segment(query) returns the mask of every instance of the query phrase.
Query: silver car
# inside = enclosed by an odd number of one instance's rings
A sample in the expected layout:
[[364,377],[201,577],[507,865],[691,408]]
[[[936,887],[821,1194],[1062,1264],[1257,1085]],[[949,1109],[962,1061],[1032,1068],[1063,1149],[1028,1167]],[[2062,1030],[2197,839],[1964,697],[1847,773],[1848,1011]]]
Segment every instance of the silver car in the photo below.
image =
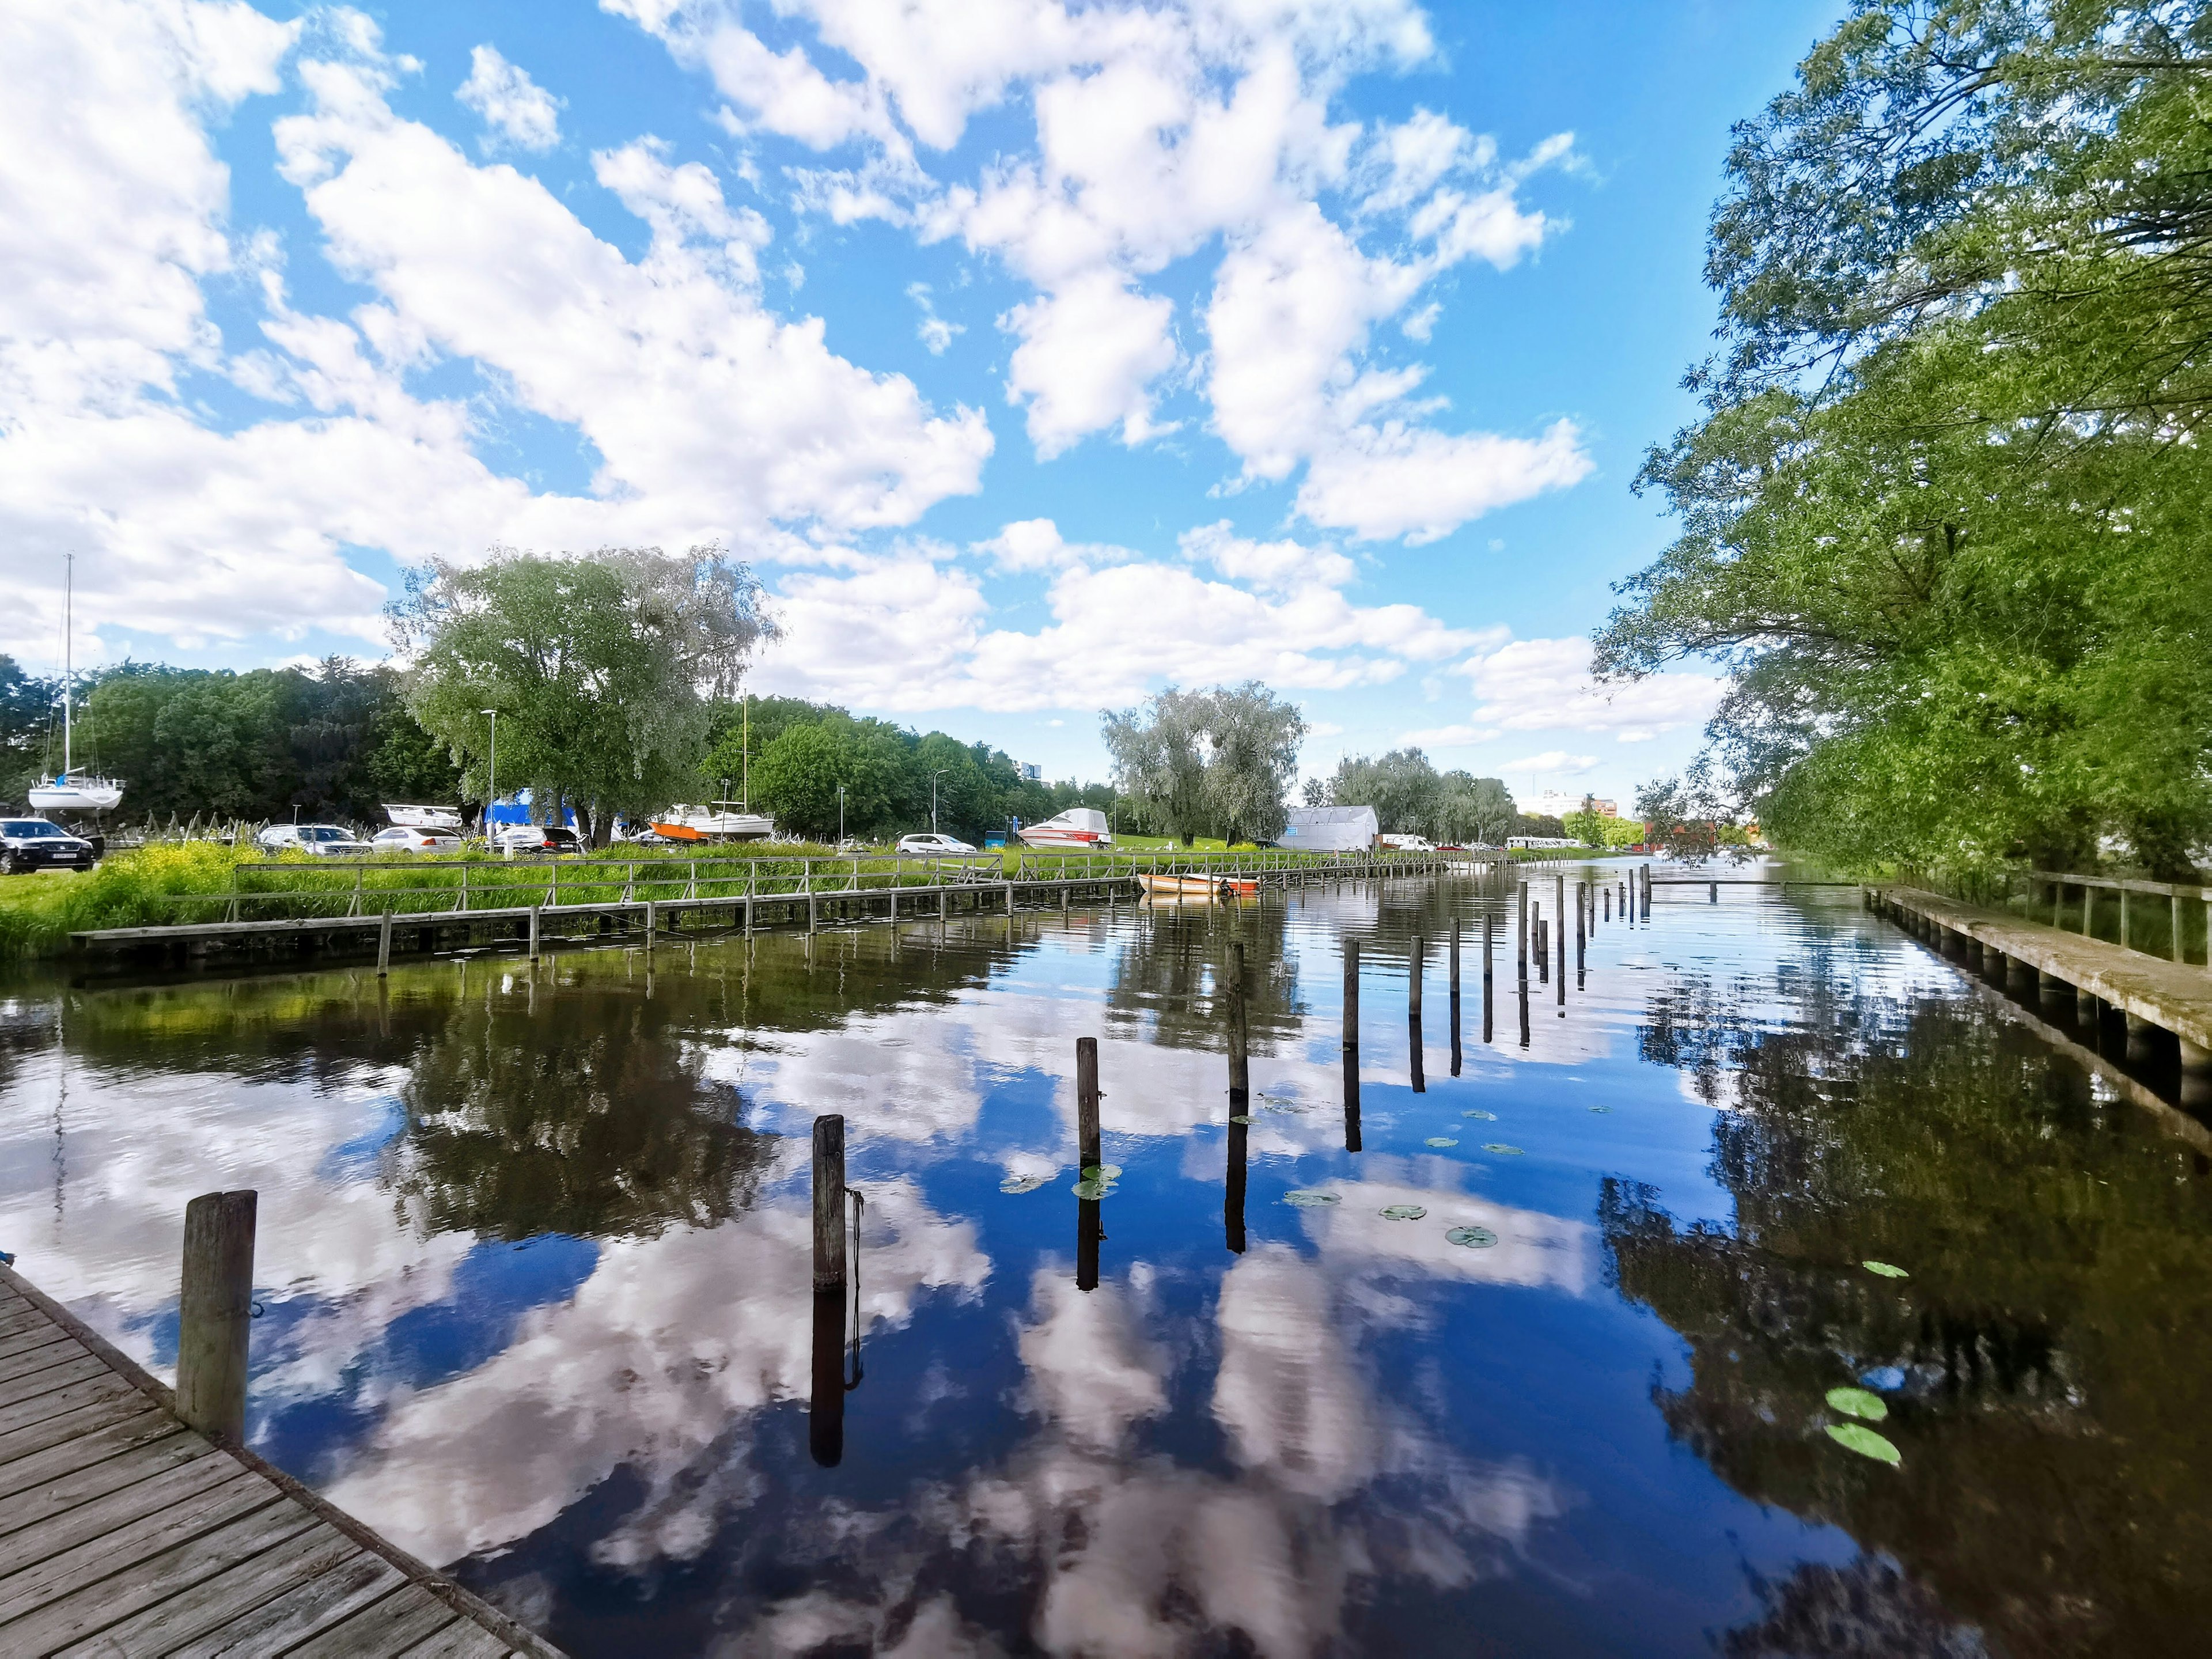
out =
[[952,836],[933,833],[921,833],[904,836],[897,843],[896,853],[906,855],[941,856],[973,854],[978,850],[972,845]]
[[310,823],[271,825],[257,835],[256,842],[265,852],[299,850],[318,856],[362,856],[375,850],[370,842],[358,839],[350,830],[333,824]]

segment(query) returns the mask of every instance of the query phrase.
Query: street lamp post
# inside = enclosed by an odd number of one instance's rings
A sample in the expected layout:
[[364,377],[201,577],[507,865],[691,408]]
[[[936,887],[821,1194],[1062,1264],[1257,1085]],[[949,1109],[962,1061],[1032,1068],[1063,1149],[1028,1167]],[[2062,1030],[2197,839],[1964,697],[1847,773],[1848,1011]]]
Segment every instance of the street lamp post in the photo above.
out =
[[932,772],[932,834],[935,835],[939,830],[938,808],[938,781],[950,769],[939,769]]
[[487,825],[491,824],[490,812],[496,801],[496,709],[488,708],[480,711],[490,718],[489,756],[487,799],[484,817]]
[[838,843],[840,850],[843,848],[845,839],[845,807],[846,787],[841,784],[838,787],[839,810],[839,834]]

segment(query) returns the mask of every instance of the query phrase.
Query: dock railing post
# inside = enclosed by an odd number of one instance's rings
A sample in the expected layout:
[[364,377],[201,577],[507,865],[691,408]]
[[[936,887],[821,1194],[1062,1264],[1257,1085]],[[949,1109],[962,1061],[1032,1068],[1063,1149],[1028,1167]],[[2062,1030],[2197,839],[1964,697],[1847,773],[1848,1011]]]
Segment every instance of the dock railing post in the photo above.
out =
[[811,1174],[812,1198],[813,1286],[817,1292],[842,1289],[847,1282],[845,1217],[845,1121],[841,1114],[818,1115],[813,1121]]
[[247,1382],[257,1194],[248,1189],[203,1194],[189,1201],[185,1218],[176,1391],[176,1413],[188,1426],[214,1438],[242,1444]]

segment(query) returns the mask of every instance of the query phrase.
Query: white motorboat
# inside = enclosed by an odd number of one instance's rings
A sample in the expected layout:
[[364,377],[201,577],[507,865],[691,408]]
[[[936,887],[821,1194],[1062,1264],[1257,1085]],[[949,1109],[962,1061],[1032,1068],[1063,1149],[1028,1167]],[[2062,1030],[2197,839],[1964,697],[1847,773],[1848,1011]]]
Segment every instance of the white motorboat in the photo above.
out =
[[385,803],[383,808],[391,824],[398,828],[438,831],[459,831],[465,828],[465,819],[459,808]]
[[1109,848],[1113,842],[1107,814],[1097,809],[1072,808],[1041,823],[1023,828],[1018,833],[1022,842],[1032,848],[1060,850],[1091,850]]
[[40,781],[27,790],[27,803],[33,811],[103,813],[119,805],[125,787],[122,781],[96,775],[76,766],[73,758],[73,554],[66,556],[64,645],[63,709],[64,720],[63,768],[51,778]]
[[743,803],[726,801],[713,802],[709,806],[683,805],[672,806],[667,812],[651,820],[651,829],[669,839],[728,841],[769,839],[775,834],[773,816],[750,812]]

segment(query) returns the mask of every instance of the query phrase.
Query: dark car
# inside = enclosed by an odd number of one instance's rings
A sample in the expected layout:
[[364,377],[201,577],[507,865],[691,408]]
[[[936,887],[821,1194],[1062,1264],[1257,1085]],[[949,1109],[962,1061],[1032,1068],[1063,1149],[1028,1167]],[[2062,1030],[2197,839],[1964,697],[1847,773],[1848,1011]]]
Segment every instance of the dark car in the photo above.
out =
[[586,849],[579,831],[572,828],[556,825],[545,827],[543,851],[551,854],[580,854]]
[[44,867],[91,869],[99,854],[92,842],[72,835],[42,817],[0,818],[0,868],[9,874],[25,874]]

